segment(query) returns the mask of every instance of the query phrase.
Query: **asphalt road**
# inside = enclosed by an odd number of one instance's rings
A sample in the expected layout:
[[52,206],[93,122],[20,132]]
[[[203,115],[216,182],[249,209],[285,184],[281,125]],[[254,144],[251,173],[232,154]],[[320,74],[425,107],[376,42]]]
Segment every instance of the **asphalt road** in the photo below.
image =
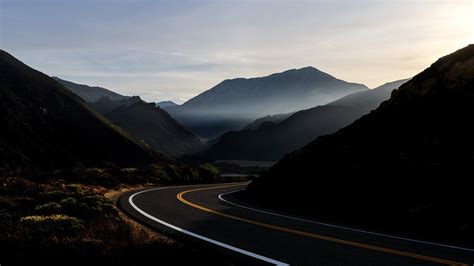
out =
[[226,255],[232,256],[244,264],[313,265],[474,265],[474,250],[407,239],[317,222],[270,212],[246,205],[235,200],[230,192],[243,189],[246,184],[213,185],[167,187],[129,192],[122,196],[119,203],[124,211],[146,225],[182,240],[209,248]]

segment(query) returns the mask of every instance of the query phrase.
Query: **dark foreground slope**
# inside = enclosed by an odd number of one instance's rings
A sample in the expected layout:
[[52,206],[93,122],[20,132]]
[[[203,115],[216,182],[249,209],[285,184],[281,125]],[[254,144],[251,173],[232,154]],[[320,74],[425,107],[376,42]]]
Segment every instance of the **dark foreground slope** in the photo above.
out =
[[440,59],[431,66],[395,91],[390,99],[374,111],[334,134],[322,137],[284,158],[261,178],[251,184],[246,194],[256,201],[324,218],[368,226],[380,227],[420,234],[431,237],[451,239],[467,242],[474,246],[474,221],[471,185],[474,168],[474,129],[471,124],[474,113],[474,44]]
[[121,167],[144,165],[157,159],[156,155],[149,150],[139,145],[113,125],[94,111],[82,100],[53,79],[25,65],[4,51],[0,51],[0,115],[1,129],[0,134],[0,171],[21,173],[33,170],[48,170],[81,166],[107,166],[116,165]]
[[319,136],[329,134],[351,123],[358,118],[379,106],[380,103],[389,98],[392,91],[397,88],[408,80],[400,80],[386,84],[372,90],[357,92],[325,105],[297,112],[280,123],[274,123],[269,121],[261,123],[257,129],[246,129],[239,131],[232,131],[225,134],[205,153],[205,157],[218,160],[253,160],[272,161],[281,159],[284,155],[297,149],[307,144]]

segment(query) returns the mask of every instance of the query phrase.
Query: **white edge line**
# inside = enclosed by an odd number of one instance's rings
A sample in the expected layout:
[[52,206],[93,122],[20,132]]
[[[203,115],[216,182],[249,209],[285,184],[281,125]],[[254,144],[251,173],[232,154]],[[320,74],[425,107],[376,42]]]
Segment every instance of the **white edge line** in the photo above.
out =
[[408,241],[418,243],[425,244],[447,248],[455,249],[460,250],[474,252],[474,249],[472,249],[443,244],[430,242],[401,237],[379,233],[362,230],[348,227],[341,226],[325,223],[299,218],[281,214],[275,213],[254,208],[238,204],[230,201],[223,198],[224,195],[235,193],[245,189],[236,190],[224,193],[218,195],[218,198],[222,201],[235,206],[258,212],[263,213],[294,220],[316,224],[324,226],[329,227],[351,231],[368,234],[379,236],[395,239]]
[[223,243],[189,231],[166,222],[155,217],[147,213],[138,207],[134,204],[133,199],[136,195],[147,192],[169,188],[172,187],[164,187],[162,188],[156,188],[142,191],[135,193],[129,197],[129,202],[132,207],[141,214],[146,217],[165,226],[177,231],[185,234],[202,240],[224,248],[252,257],[256,259],[280,266],[286,266],[290,264],[282,262],[245,250]]

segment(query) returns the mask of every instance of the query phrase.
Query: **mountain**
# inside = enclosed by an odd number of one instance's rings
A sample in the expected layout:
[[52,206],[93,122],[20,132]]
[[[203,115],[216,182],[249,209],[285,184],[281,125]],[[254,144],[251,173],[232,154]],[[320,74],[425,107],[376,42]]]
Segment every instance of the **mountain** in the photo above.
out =
[[380,86],[370,90],[366,91],[353,93],[339,99],[328,104],[332,106],[344,106],[358,108],[363,108],[366,112],[376,108],[383,102],[390,99],[392,92],[397,89],[402,85],[411,79],[403,79],[395,81],[386,83]]
[[113,100],[112,100],[106,96],[101,97],[101,98],[94,102],[90,102],[89,105],[91,106],[97,111],[104,115],[105,115],[122,106],[129,106],[133,104],[138,102],[142,102],[141,98],[137,96],[130,97],[125,99]]
[[293,114],[294,113],[285,113],[287,114],[282,114],[268,115],[257,119],[251,123],[242,128],[242,130],[250,129],[251,130],[257,130],[263,123],[267,122],[271,122],[277,124],[285,120]]
[[78,167],[97,167],[114,165],[124,167],[140,166],[163,159],[145,147],[136,142],[120,129],[113,125],[93,110],[81,99],[52,78],[25,65],[3,50],[0,51],[0,118],[1,129],[0,134],[0,172],[18,174],[33,171],[45,171],[63,168]]
[[[201,141],[192,133],[182,126],[167,113],[153,103],[146,103],[139,96],[127,97],[115,97],[112,99],[107,96],[102,96],[97,100],[89,103],[90,106],[120,127],[131,133],[138,139],[143,141],[155,150],[168,155],[177,156],[194,153],[200,150],[202,145]],[[86,88],[90,88],[89,92],[93,92],[95,95],[99,95],[103,90],[110,92],[109,90],[96,87],[90,87],[86,85],[78,85]],[[67,81],[63,81],[66,87],[74,92],[77,84]]]
[[161,108],[170,107],[176,106],[179,104],[177,104],[172,101],[162,101],[155,104],[157,105],[157,106]]
[[128,96],[124,96],[104,88],[95,86],[92,87],[87,85],[79,84],[64,80],[57,77],[53,77],[55,80],[79,96],[87,102],[93,102],[98,101],[101,97],[106,97],[112,100],[123,100],[129,98]]
[[171,155],[181,155],[193,153],[199,151],[202,145],[201,141],[192,133],[183,127],[166,112],[152,103],[147,103],[141,100],[134,103],[123,105],[104,115],[118,125],[132,133],[146,143],[152,148],[158,151]]
[[[255,121],[257,124],[251,124],[245,130],[227,132],[205,153],[205,157],[217,160],[245,160],[272,161],[281,159],[284,155],[305,145],[319,136],[332,133],[341,128],[348,125],[361,116],[368,113],[379,105],[383,101],[389,99],[391,92],[407,81],[407,79],[385,84],[375,89],[358,92],[349,95],[328,104],[286,115],[279,115],[275,117],[265,117]],[[277,121],[281,119],[284,121]]]
[[268,115],[293,112],[327,103],[353,92],[367,90],[366,86],[359,84],[347,82],[336,78],[313,67],[306,67],[299,69],[294,69],[260,78],[241,78],[226,80],[184,103],[183,105],[165,108],[175,119],[198,135],[205,138],[212,138],[220,135],[230,130],[238,130],[258,118]]
[[435,238],[466,241],[474,246],[474,221],[471,183],[474,172],[474,128],[471,121],[474,116],[474,45],[470,45],[438,60],[428,68],[393,92],[391,98],[374,111],[335,133],[319,138],[302,148],[286,156],[265,174],[250,185],[246,193],[248,198],[260,203],[329,220],[396,231],[422,234],[425,239]]

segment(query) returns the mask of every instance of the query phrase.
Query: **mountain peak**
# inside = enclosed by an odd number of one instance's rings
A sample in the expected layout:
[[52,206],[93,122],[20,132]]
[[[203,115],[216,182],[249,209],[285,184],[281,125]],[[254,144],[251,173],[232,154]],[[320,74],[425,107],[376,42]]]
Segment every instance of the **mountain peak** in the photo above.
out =
[[179,105],[174,102],[169,100],[167,101],[163,101],[156,103],[156,107],[157,106],[161,108],[170,107],[176,106]]
[[312,75],[316,74],[317,75],[324,74],[328,76],[332,77],[332,76],[312,66],[304,66],[306,67],[298,68],[294,68],[290,69],[280,72],[272,74],[265,77],[277,76],[290,74],[307,75]]
[[311,72],[323,72],[318,69],[312,66],[305,66],[307,67],[303,67],[295,70],[298,70],[296,71]]
[[210,122],[209,126],[196,128],[195,132],[203,137],[215,137],[226,131],[238,129],[260,117],[271,114],[289,113],[326,104],[348,94],[359,91],[364,91],[368,89],[365,85],[348,82],[334,77],[311,66],[298,69],[293,69],[263,77],[249,78],[240,78],[224,81],[191,99],[182,105],[175,108],[166,109],[184,125],[192,130],[196,122],[206,117],[215,121],[226,121],[220,124],[230,125],[224,127],[217,125],[217,122]]

